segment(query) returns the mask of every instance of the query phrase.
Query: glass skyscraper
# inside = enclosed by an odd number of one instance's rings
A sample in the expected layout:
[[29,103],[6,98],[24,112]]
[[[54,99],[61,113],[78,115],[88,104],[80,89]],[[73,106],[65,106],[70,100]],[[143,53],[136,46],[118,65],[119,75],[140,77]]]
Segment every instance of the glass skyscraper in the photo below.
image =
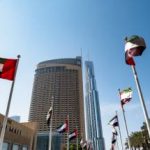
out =
[[100,108],[98,92],[96,86],[96,82],[94,72],[94,66],[92,61],[87,61],[85,62],[86,72],[86,89],[85,106],[86,121],[86,140],[90,142],[92,144],[93,150],[105,150],[104,140],[102,130],[101,117]]

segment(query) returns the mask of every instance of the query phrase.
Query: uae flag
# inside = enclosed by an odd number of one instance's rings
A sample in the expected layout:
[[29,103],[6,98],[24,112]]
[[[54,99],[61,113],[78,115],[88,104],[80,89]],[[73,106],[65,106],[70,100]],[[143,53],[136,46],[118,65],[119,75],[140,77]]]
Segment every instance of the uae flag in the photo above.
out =
[[83,138],[81,138],[80,142],[81,148],[83,144],[84,143]]
[[135,65],[134,59],[133,58],[134,56],[138,56],[142,55],[143,51],[145,50],[146,46],[144,39],[142,37],[135,35],[134,35],[130,37],[126,37],[125,40],[125,60],[128,65]]
[[63,133],[67,131],[68,131],[68,120],[66,120],[66,122],[59,126],[56,130],[58,133]]
[[77,129],[74,130],[74,131],[69,134],[69,141],[70,141],[76,138],[78,134]]
[[117,115],[115,116],[110,120],[108,124],[114,127],[115,127],[119,126],[118,117]]
[[127,103],[130,102],[131,98],[132,100],[132,93],[133,93],[131,88],[126,88],[128,89],[125,89],[120,92],[121,104],[122,106]]
[[112,129],[112,133],[116,135],[118,135],[118,133],[116,129],[116,128],[113,127]]
[[10,59],[4,58],[0,58],[0,78],[1,78],[13,81],[15,76],[16,68],[17,59]]
[[81,148],[85,148],[87,146],[87,142],[85,141],[83,141],[83,137],[80,141],[80,144]]
[[51,119],[52,115],[52,107],[50,107],[50,109],[48,111],[46,118],[47,125],[49,126],[50,124]]
[[112,144],[115,144],[117,140],[117,135],[113,134],[112,139]]
[[110,150],[115,150],[114,145],[113,143]]
[[88,147],[87,146],[87,142],[85,141],[81,147],[84,148]]
[[115,146],[117,139],[117,135],[115,134],[112,135],[111,146],[111,150],[115,150]]

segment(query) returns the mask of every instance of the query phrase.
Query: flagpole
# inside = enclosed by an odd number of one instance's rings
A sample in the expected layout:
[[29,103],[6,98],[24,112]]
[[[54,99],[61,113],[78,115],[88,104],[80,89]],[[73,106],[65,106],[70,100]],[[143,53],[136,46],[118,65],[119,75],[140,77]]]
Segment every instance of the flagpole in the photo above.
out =
[[111,144],[111,150],[115,150],[115,145],[113,144]]
[[51,150],[52,140],[52,128],[53,114],[53,107],[54,97],[52,95],[52,105],[51,103],[52,108],[52,112],[50,120],[50,125],[49,138],[49,150]]
[[4,139],[5,131],[7,123],[9,111],[10,107],[11,101],[12,96],[14,87],[16,76],[17,71],[19,62],[21,56],[19,54],[17,57],[18,59],[16,64],[16,68],[14,76],[14,79],[12,83],[9,97],[7,105],[7,107],[3,122],[3,124],[0,137],[0,150],[2,150],[3,143]]
[[67,150],[69,150],[69,115],[67,115],[68,126],[67,139]]
[[150,137],[150,126],[148,114],[145,103],[141,88],[138,77],[136,69],[134,65],[131,65],[131,66],[133,73],[135,81],[139,96],[140,100],[144,115],[146,124],[147,126],[148,133],[149,135],[149,139]]
[[78,150],[78,137],[77,135],[76,144],[76,149]]
[[[82,138],[81,138],[80,142],[81,144],[81,140],[83,140],[83,132],[82,131],[81,136]],[[80,144],[81,147],[82,149],[83,150],[83,145]],[[83,141],[83,142],[84,142],[85,141]]]
[[[128,129],[127,124],[125,113],[125,111],[123,107],[124,106],[121,106],[123,114],[124,121],[126,129],[127,137],[128,135],[128,140],[129,150],[131,150],[131,146],[130,142],[129,133]],[[118,90],[119,92],[119,96],[120,94],[120,89]]]
[[127,123],[125,115],[125,110],[122,108],[123,115],[126,129],[127,134],[128,138],[128,142],[129,148],[131,150],[131,146],[130,142],[129,133],[127,125]]
[[117,143],[117,149],[119,150],[118,137],[116,141]]
[[[77,133],[76,144],[76,150],[78,150],[78,135]],[[77,127],[76,125],[76,129],[77,131]]]
[[[123,147],[122,136],[120,128],[120,124],[118,125],[120,138],[121,146],[122,150],[124,150]],[[118,121],[119,123],[118,113],[116,110],[117,119],[118,117]]]

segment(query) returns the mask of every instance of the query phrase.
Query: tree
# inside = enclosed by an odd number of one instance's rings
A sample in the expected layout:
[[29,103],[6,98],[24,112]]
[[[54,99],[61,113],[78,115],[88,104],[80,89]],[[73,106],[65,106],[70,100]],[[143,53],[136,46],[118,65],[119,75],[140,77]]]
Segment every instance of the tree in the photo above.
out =
[[141,128],[142,132],[141,130],[142,134],[142,135],[144,142],[143,140],[143,145],[144,149],[150,149],[150,139],[148,133],[147,126],[146,128],[146,124],[147,123],[143,122],[143,126]]
[[130,139],[131,147],[134,147],[136,149],[141,149],[139,148],[143,146],[143,141],[142,132],[140,131],[136,131],[138,132],[132,132],[131,136],[130,134]]
[[[140,150],[140,148],[143,148],[143,150],[150,150],[150,141],[146,125],[146,123],[144,122],[141,128],[141,131],[132,132],[130,136],[129,137],[131,145],[131,149],[132,148],[136,150]],[[125,144],[126,148],[128,148],[128,144],[127,139]]]

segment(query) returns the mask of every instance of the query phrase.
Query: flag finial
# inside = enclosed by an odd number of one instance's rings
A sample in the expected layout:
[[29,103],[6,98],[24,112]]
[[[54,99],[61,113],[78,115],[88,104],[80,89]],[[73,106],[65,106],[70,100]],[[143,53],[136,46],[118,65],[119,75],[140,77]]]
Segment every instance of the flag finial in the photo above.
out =
[[127,42],[128,38],[129,37],[125,37],[124,41]]
[[21,59],[21,55],[17,55],[18,60],[20,57]]

